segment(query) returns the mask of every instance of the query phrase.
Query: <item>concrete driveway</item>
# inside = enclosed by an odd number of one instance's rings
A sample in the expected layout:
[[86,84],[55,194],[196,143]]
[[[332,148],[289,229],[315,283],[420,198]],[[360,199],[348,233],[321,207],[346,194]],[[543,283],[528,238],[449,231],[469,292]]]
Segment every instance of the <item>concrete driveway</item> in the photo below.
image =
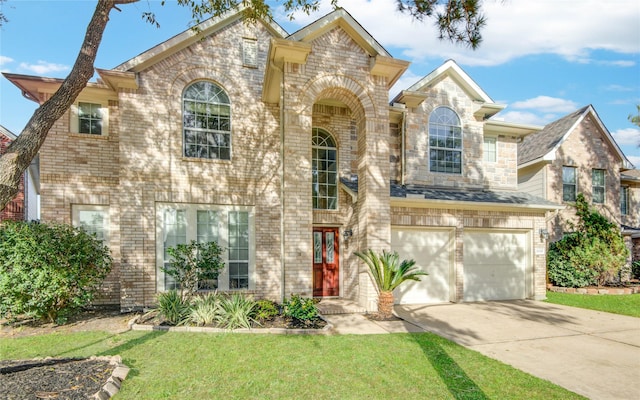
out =
[[640,318],[636,318],[534,301],[512,301],[434,305],[396,305],[395,310],[400,317],[419,326],[426,331],[432,332],[533,375],[548,380],[577,393],[592,399],[640,399]]

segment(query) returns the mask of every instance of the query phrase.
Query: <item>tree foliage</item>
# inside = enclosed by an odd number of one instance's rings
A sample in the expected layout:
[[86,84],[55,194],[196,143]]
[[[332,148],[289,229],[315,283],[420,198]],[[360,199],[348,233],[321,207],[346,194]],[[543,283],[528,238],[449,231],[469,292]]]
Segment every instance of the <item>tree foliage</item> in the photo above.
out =
[[[51,127],[70,107],[93,75],[95,58],[108,20],[110,11],[122,4],[134,3],[139,0],[98,0],[95,11],[87,28],[86,34],[73,68],[58,90],[36,110],[18,137],[0,158],[0,211],[14,198],[18,190],[20,178],[42,146]],[[481,0],[396,0],[398,9],[409,14],[416,19],[435,18],[441,38],[468,45],[473,48],[477,48],[481,41],[480,31],[485,24]],[[219,16],[230,10],[243,8],[245,16],[249,21],[261,18],[271,20],[273,13],[266,0],[177,0],[177,4],[192,9],[193,23],[198,23],[211,16]],[[309,13],[318,9],[320,0],[279,0],[291,19],[296,11]],[[142,18],[159,26],[152,12],[144,12]],[[0,26],[7,21],[4,13],[0,10]],[[331,0],[332,6],[337,7],[339,0]],[[0,4],[6,0],[0,0]]]
[[100,240],[80,229],[65,225],[54,224],[50,225],[32,222],[7,222],[0,225],[0,316],[12,318],[21,315],[45,319],[51,322],[63,320],[74,311],[88,304],[92,299],[110,270],[112,261],[109,250]]
[[217,279],[220,270],[224,268],[224,263],[222,259],[223,248],[215,242],[200,243],[192,240],[189,244],[179,244],[173,247],[168,247],[167,252],[170,257],[170,264],[168,268],[162,267],[162,270],[168,275],[175,279],[180,289],[181,298],[190,298],[198,289],[198,285],[199,281],[210,279]]
[[596,210],[590,207],[583,194],[578,194],[576,201],[576,215],[579,221],[574,227],[574,232],[567,235],[560,240],[551,244],[548,253],[548,269],[549,279],[556,285],[566,287],[582,287],[590,285],[603,285],[608,282],[618,279],[621,270],[627,262],[629,251],[626,247],[618,226],[610,221]]

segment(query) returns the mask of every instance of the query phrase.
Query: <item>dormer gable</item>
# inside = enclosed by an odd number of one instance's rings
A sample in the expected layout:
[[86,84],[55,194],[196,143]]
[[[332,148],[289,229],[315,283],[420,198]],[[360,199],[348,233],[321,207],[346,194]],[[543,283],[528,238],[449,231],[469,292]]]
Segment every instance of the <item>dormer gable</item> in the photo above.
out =
[[312,42],[317,39],[335,29],[341,29],[360,47],[369,58],[369,70],[371,74],[384,77],[387,81],[387,89],[391,88],[408,68],[409,62],[393,58],[389,52],[383,47],[344,9],[338,8],[285,38],[272,38],[270,45],[263,89],[263,101],[270,103],[277,103],[279,99],[278,87],[282,77],[282,69],[285,62],[300,64],[305,64],[309,55],[312,51]]
[[[127,61],[114,68],[117,71],[126,71],[139,72],[151,66],[205,38],[244,18],[246,8],[239,8],[227,12],[217,17],[210,18],[202,22],[193,28],[186,30]],[[287,32],[279,25],[273,21],[267,21],[263,19],[258,19],[256,23],[263,24],[271,33],[275,38],[282,38],[287,36]]]
[[495,103],[465,71],[453,60],[448,60],[440,66],[424,77],[407,89],[400,92],[391,102],[405,104],[409,107],[416,107],[422,103],[426,97],[423,93],[436,85],[444,79],[448,77],[454,80],[459,87],[479,106],[474,112],[474,116],[480,120],[486,120],[499,112],[507,106]]

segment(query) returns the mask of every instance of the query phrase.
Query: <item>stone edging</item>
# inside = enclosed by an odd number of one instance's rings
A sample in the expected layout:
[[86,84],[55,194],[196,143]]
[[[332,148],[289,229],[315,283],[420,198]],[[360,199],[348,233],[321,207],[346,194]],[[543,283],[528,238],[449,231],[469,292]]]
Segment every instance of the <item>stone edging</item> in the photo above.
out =
[[110,399],[112,397],[119,391],[122,383],[127,376],[130,370],[127,366],[123,364],[120,355],[107,357],[105,356],[98,357],[94,356],[90,357],[90,360],[100,360],[107,361],[112,365],[114,365],[114,369],[110,377],[100,390],[91,397],[91,399],[104,400]]
[[333,330],[333,325],[320,316],[327,324],[321,329],[298,329],[276,328],[259,328],[251,329],[241,328],[232,330],[210,327],[186,326],[161,326],[137,324],[138,316],[129,322],[129,326],[131,330],[146,331],[188,332],[211,333],[238,333],[261,334],[276,334],[285,335],[289,334],[304,335],[325,335],[330,334]]
[[620,288],[569,288],[553,286],[548,286],[548,290],[552,292],[577,294],[596,295],[610,294],[608,295],[622,295],[635,294],[640,293],[640,287]]

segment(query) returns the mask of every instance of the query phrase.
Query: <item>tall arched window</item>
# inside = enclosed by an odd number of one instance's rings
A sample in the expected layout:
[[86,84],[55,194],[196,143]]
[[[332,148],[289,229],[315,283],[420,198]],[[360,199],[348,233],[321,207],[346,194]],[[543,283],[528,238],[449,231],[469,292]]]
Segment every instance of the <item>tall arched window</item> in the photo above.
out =
[[214,83],[207,81],[198,81],[188,86],[183,93],[183,130],[184,156],[188,157],[212,159],[222,159],[229,160],[231,156],[231,122],[229,97],[223,89]]
[[462,129],[460,120],[457,114],[451,109],[447,107],[437,107],[431,114],[429,118],[429,157],[430,171],[457,174],[462,174]]
[[312,182],[313,204],[313,209],[326,209],[333,210],[337,209],[337,152],[336,143],[331,134],[324,130],[319,128],[313,128],[312,135]]

